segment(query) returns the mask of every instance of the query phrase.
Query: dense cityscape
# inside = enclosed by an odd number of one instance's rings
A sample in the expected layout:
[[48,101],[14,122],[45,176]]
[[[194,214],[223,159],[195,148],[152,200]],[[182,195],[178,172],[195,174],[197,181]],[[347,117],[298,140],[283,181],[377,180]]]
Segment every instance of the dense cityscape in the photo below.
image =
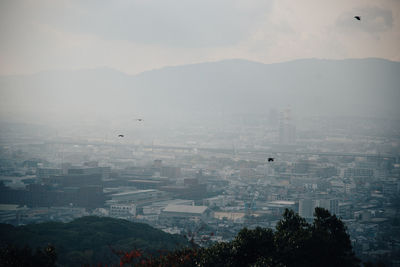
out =
[[192,267],[400,267],[400,0],[301,1],[278,0],[144,0],[85,1],[75,0],[0,0],[0,267],[72,267],[79,266]]
[[76,218],[89,215],[118,218],[145,223],[169,233],[179,234],[201,246],[207,246],[215,242],[231,240],[243,227],[253,229],[258,226],[273,228],[287,207],[308,220],[312,220],[315,207],[323,207],[343,220],[347,228],[356,255],[364,261],[383,262],[389,266],[398,266],[400,262],[400,146],[399,121],[357,117],[295,117],[295,110],[287,107],[264,114],[239,114],[224,117],[221,121],[193,122],[163,129],[162,133],[148,126],[146,118],[134,120],[136,133],[119,132],[110,136],[100,130],[95,134],[81,130],[61,132],[41,125],[10,123],[2,123],[0,143],[0,222],[16,225],[53,221],[68,222]]

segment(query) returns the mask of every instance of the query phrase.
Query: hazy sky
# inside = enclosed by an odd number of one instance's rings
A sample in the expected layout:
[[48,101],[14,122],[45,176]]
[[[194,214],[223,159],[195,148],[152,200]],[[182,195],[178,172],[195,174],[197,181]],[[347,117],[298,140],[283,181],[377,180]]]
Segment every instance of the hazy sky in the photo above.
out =
[[[327,58],[331,59],[377,57],[400,61],[400,0],[239,0],[85,0],[0,0],[0,74],[23,74],[55,69],[74,69],[104,67],[109,67],[132,74],[165,66],[186,64],[234,58],[242,58],[267,63],[278,62],[301,58]],[[359,15],[363,18],[359,22],[352,17]]]

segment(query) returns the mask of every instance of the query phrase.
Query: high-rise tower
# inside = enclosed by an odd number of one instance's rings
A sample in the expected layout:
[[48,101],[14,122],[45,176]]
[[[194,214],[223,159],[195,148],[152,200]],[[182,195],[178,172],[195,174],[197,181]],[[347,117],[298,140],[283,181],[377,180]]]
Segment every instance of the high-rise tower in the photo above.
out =
[[280,112],[279,129],[279,143],[282,144],[293,144],[295,143],[296,131],[295,125],[293,124],[291,110],[290,108],[286,108],[286,109]]

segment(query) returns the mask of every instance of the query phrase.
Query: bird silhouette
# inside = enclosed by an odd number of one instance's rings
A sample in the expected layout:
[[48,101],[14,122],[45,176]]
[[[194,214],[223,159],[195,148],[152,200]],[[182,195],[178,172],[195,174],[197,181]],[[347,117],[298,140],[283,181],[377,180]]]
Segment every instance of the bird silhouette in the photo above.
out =
[[361,17],[359,16],[354,16],[355,19],[360,20],[361,20]]
[[119,134],[118,137],[124,137],[124,135],[123,134]]
[[274,160],[274,158],[268,158],[268,162],[273,162]]

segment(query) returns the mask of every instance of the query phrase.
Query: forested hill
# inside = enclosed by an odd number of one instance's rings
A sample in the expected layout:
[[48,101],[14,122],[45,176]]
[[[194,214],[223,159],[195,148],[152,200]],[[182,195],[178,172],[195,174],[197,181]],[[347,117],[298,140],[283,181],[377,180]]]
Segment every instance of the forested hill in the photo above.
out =
[[[20,244],[25,244],[44,247],[43,251],[37,250],[33,255],[29,249],[20,249],[13,247],[3,247],[0,251],[0,266],[40,266],[44,267],[65,266],[114,266],[118,261],[120,266],[152,267],[189,266],[224,266],[229,267],[260,266],[315,267],[324,266],[328,267],[345,266],[352,267],[360,266],[360,260],[355,256],[346,227],[341,220],[324,209],[317,207],[314,214],[314,221],[309,223],[292,210],[286,209],[281,220],[276,225],[275,230],[258,227],[252,230],[243,228],[231,242],[218,242],[208,247],[201,247],[189,246],[182,237],[167,234],[145,225],[107,218],[88,217],[76,220],[70,223],[48,223],[18,227],[7,225],[0,225],[0,232],[3,242],[10,242],[14,240]],[[176,250],[165,253],[165,249],[172,249],[181,246]],[[156,249],[164,249],[163,253],[157,253]],[[46,242],[52,242],[55,247],[49,246]],[[58,261],[55,255],[59,255]]]
[[188,243],[184,237],[165,233],[148,225],[139,223],[135,223],[124,220],[91,216],[77,219],[69,223],[53,222],[34,224],[16,227],[6,224],[0,224],[1,245],[10,244],[10,243],[20,247],[27,245],[32,248],[45,247],[50,243],[55,247],[58,257],[57,262],[62,265],[73,266],[80,266],[84,263],[93,264],[104,263],[115,263],[119,258],[113,254],[111,249],[128,251],[135,248],[155,254],[160,250],[172,250],[188,246]]

